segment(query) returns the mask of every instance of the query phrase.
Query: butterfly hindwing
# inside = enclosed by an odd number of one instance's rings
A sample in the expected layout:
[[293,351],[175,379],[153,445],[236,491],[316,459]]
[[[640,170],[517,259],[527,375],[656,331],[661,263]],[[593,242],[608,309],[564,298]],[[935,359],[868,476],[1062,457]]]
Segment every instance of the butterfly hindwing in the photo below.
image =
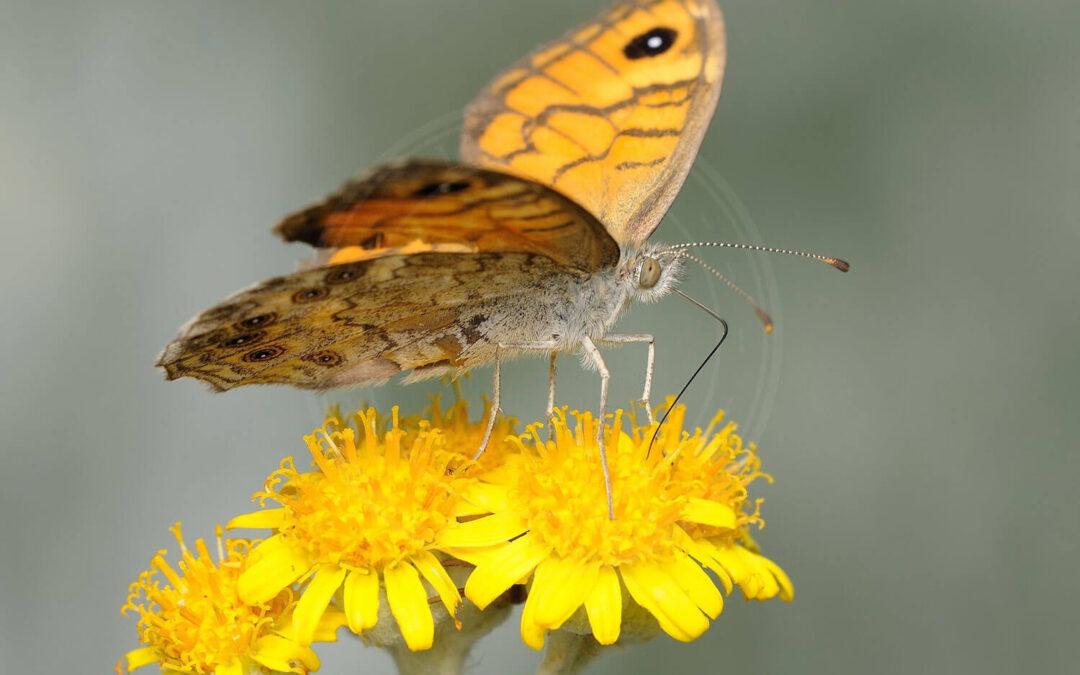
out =
[[721,15],[713,0],[623,0],[554,42],[543,45],[501,73],[467,108],[461,150],[464,161],[528,176],[565,194],[596,215],[618,242],[642,243],[656,227],[686,178],[717,103],[725,60],[725,45]]
[[546,298],[543,289],[555,279],[582,277],[581,273],[565,268],[545,256],[529,253],[420,253],[390,256],[311,269],[265,281],[235,295],[195,317],[165,349],[158,362],[170,379],[195,376],[221,391],[248,384],[278,383],[312,389],[379,383],[402,371],[413,371],[414,378],[456,371],[490,360],[494,347],[491,337],[516,329],[508,323],[509,308],[529,294]]

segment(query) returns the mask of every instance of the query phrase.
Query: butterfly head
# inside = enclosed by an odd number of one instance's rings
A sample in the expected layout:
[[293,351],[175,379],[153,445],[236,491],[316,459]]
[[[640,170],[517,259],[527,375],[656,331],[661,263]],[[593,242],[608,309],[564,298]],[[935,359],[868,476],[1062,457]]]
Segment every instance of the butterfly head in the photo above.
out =
[[646,247],[630,258],[629,277],[633,285],[635,300],[647,302],[655,302],[671,291],[681,279],[685,256],[681,251],[672,251],[655,245]]

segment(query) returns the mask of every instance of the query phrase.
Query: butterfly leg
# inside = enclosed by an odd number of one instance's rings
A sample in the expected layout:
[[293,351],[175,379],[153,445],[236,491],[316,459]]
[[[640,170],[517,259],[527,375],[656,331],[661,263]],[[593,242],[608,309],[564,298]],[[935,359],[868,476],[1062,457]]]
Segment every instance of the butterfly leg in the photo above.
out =
[[650,400],[655,358],[655,337],[647,334],[639,334],[619,335],[613,334],[604,336],[599,342],[609,344],[647,343],[648,347],[645,378],[641,402],[644,406],[649,424],[654,424],[654,419]]
[[550,442],[553,432],[553,426],[556,373],[556,364],[557,352],[553,350],[550,354],[549,369],[549,382],[548,397],[546,411],[546,416],[548,432],[548,439]]
[[[495,350],[494,365],[494,374],[492,402],[485,432],[479,448],[473,457],[473,461],[477,460],[485,451],[489,443],[497,415],[500,409],[500,350],[529,350],[552,351],[560,344],[555,340],[545,341],[514,343],[498,343]],[[553,405],[553,390],[554,382],[552,373],[552,379],[549,385],[549,419],[551,409]],[[554,362],[554,352],[552,352],[552,369]]]
[[601,379],[601,385],[600,402],[597,423],[597,442],[602,464],[603,475],[608,504],[609,519],[614,520],[613,501],[610,473],[603,438],[604,425],[606,421],[606,413],[610,373],[597,347],[588,336],[583,336],[581,343],[583,350],[599,371]]

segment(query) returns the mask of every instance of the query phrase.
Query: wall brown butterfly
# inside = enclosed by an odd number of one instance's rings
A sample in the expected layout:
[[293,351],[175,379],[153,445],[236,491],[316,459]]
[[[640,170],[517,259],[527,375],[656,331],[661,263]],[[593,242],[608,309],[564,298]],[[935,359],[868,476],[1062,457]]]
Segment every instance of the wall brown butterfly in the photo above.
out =
[[495,396],[488,431],[498,405],[499,364],[502,359],[531,351],[550,355],[553,397],[555,354],[581,352],[601,373],[600,415],[606,410],[609,374],[597,345],[643,341],[649,347],[644,399],[649,397],[653,356],[652,336],[612,334],[613,325],[633,301],[655,301],[673,289],[687,256],[683,249],[648,242],[689,171],[717,103],[726,59],[721,13],[712,0],[622,0],[552,43],[543,45],[499,74],[466,109],[460,164],[420,160],[376,168],[319,204],[286,218],[274,231],[287,241],[303,241],[318,249],[317,266],[256,284],[194,317],[157,360],[169,379],[194,376],[220,391],[251,384],[285,384],[314,390],[381,383],[402,372],[407,382],[495,364]]

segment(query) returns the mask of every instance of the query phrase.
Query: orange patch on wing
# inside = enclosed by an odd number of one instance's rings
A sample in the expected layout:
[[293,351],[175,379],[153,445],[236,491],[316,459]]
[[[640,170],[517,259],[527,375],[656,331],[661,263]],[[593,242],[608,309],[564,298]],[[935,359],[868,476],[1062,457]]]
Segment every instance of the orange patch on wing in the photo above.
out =
[[476,253],[476,247],[464,244],[452,243],[426,243],[418,239],[403,246],[368,249],[358,246],[348,246],[335,251],[330,257],[326,264],[334,265],[374,259],[394,255],[405,255],[436,252],[441,253]]
[[[549,126],[568,137],[581,146],[591,155],[599,155],[606,151],[615,137],[615,129],[612,124],[601,116],[582,112],[560,112],[551,116],[548,121]],[[575,154],[580,154],[580,150],[576,149]]]
[[479,141],[483,150],[497,157],[502,157],[524,149],[526,145],[522,130],[527,118],[521,115],[512,113],[504,113],[497,116],[487,128]]
[[520,83],[508,92],[505,98],[507,106],[514,110],[531,117],[537,115],[550,105],[575,105],[583,102],[578,95],[561,85],[551,80],[539,77],[530,77]]

